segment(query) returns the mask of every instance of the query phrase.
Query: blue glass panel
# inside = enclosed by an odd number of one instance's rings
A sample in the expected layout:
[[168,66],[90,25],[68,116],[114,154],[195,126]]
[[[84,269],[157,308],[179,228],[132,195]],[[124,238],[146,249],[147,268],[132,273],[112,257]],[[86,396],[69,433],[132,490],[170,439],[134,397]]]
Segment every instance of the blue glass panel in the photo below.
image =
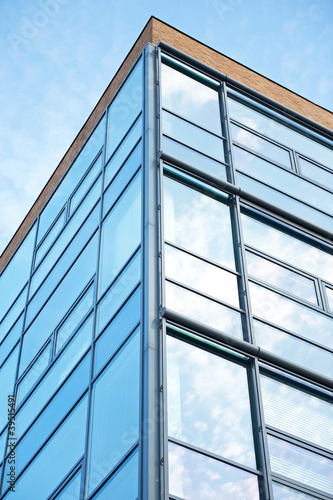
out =
[[221,135],[221,123],[219,103],[218,92],[205,85],[162,63],[162,105],[171,111],[217,134]]
[[[0,463],[2,462],[4,455],[7,439],[7,434],[8,428],[6,427],[0,436]],[[0,475],[1,473],[1,468],[0,470]]]
[[17,299],[0,324],[0,342],[2,342],[5,337],[16,320],[24,308],[26,303],[27,291],[27,285],[22,291]]
[[59,391],[37,419],[29,430],[19,442],[16,448],[16,474],[20,472],[48,437],[52,434],[59,423],[71,409],[88,385],[90,378],[90,373],[91,353],[89,352],[72,373]]
[[80,500],[79,495],[80,497],[81,475],[81,469],[70,481],[66,486],[55,498],[58,500]]
[[67,346],[61,353],[52,366],[19,411],[16,418],[17,428],[21,435],[27,428],[35,417],[60,386],[70,372],[83,355],[91,343],[93,322],[91,315]]
[[141,290],[139,287],[123,306],[97,341],[95,345],[95,354],[94,373],[97,374],[100,369],[114,353],[138,323],[140,321],[141,313]]
[[142,57],[140,59],[111,104],[108,113],[107,136],[107,152],[106,156],[107,160],[111,156],[131,125],[142,109],[143,93],[143,68]]
[[[70,220],[57,240],[50,250],[45,258],[32,277],[29,296],[32,297],[32,296],[48,274],[52,267],[66,247],[84,220],[90,209],[90,193],[83,203]],[[100,218],[100,205],[97,205],[91,213],[75,238],[78,248],[82,248],[83,242],[88,240],[87,235],[93,234],[94,231],[98,226]],[[74,254],[79,252],[75,249]]]
[[16,252],[1,274],[0,287],[0,295],[1,299],[0,304],[0,318],[2,318],[13,302],[29,278],[31,268],[33,251],[34,247],[36,231],[36,225],[35,223]]
[[139,250],[131,260],[124,270],[121,273],[115,282],[98,305],[97,320],[97,334],[102,331],[102,330],[121,305],[126,298],[137,285],[141,277],[141,253]]
[[315,164],[303,158],[299,158],[299,162],[301,167],[301,172],[304,176],[308,177],[316,182],[321,184],[326,187],[327,187],[333,191],[333,172],[326,170]]
[[50,335],[69,309],[69,305],[74,303],[77,297],[93,276],[96,266],[98,242],[97,233],[93,238],[55,291],[24,335],[20,367],[20,373],[22,373]]
[[284,485],[274,482],[273,481],[273,486],[274,500],[311,500],[318,499],[319,497],[307,494],[303,492],[297,491],[294,489]]
[[308,368],[325,376],[333,378],[333,355],[332,353],[300,339],[281,330],[265,324],[254,319],[253,323],[256,342],[260,347],[267,350],[292,362]]
[[121,193],[125,188],[128,183],[142,163],[142,141],[136,146],[136,147],[118,173],[114,177],[112,182],[106,191],[105,190],[103,205],[103,217],[107,213]]
[[136,121],[128,133],[128,134],[115,153],[110,161],[105,168],[105,180],[104,184],[106,188],[125,161],[127,157],[134,147],[140,138],[142,134],[142,114]]
[[83,198],[90,187],[93,181],[101,170],[102,166],[102,154],[96,161],[91,168],[79,187],[75,192],[71,199],[70,206],[70,214],[72,214],[75,210]]
[[16,404],[19,405],[20,401],[24,398],[27,393],[47,367],[49,363],[52,344],[50,341],[37,358],[24,377],[20,382],[17,389]]
[[141,239],[141,171],[135,178],[121,197],[103,223],[102,231],[99,280],[99,294],[100,296],[116,276],[131,255],[140,243]]
[[94,159],[104,143],[105,137],[105,128],[106,118],[104,116],[70,168],[56,190],[53,194],[52,197],[44,209],[40,217],[38,235],[38,241],[40,241],[48,228],[80,180]]
[[[87,409],[87,396],[78,405],[64,422],[26,470],[22,476],[17,481],[15,487],[15,500],[45,500],[52,492],[80,458],[84,452]],[[3,498],[9,498],[10,492]]]
[[7,403],[8,399],[8,395],[12,395],[13,394],[16,371],[19,351],[19,346],[17,346],[10,356],[3,365],[0,370],[0,430],[4,427],[8,421],[8,407]]
[[103,487],[92,499],[105,500],[115,499],[120,500],[137,500],[139,492],[138,478],[139,456],[137,449],[118,470],[111,477]]
[[36,252],[35,263],[34,261],[34,266],[37,267],[39,263],[49,248],[52,243],[63,227],[65,223],[66,219],[66,210],[64,209],[59,216],[57,220],[41,244]]
[[167,153],[206,172],[219,178],[227,181],[226,166],[192,149],[181,144],[176,141],[165,136],[163,136],[163,150]]
[[137,441],[139,437],[139,421],[140,365],[140,337],[138,333],[129,339],[116,356],[102,373],[94,384],[93,392],[91,426],[89,446],[90,450],[88,468],[87,488],[89,495],[115,466],[119,461]]
[[23,318],[24,318],[23,314],[22,314],[18,321],[17,321],[8,334],[2,343],[0,347],[0,367],[4,361],[15,345],[19,339],[22,332],[23,322]]
[[258,482],[256,476],[250,473],[214,459],[169,442],[169,476],[170,494],[183,499],[199,499],[219,500],[223,499],[234,500],[243,500],[248,499],[255,500],[259,500]]
[[163,133],[207,155],[214,158],[219,161],[225,162],[224,144],[222,139],[192,124],[165,111],[163,111]]

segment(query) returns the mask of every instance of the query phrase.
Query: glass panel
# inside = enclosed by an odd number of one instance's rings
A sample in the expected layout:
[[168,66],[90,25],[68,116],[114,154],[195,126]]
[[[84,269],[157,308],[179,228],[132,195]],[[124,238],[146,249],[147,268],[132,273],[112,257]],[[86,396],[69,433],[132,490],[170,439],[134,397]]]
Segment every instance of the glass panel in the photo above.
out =
[[333,461],[310,451],[269,435],[267,436],[270,453],[270,457],[272,472],[295,480],[299,482],[332,495],[333,489]]
[[70,372],[83,355],[91,343],[93,322],[91,315],[74,337],[56,360],[53,365],[25,403],[18,413],[16,420],[17,428],[22,435],[35,417],[60,386]]
[[163,136],[163,150],[167,153],[206,172],[207,173],[215,176],[223,180],[227,180],[226,167],[222,164],[192,149],[181,144],[176,141],[165,136]]
[[333,256],[301,240],[278,229],[246,215],[242,213],[242,224],[245,243],[250,245],[272,256],[304,271],[319,276],[319,277],[333,282]]
[[139,250],[131,260],[122,272],[98,305],[97,318],[97,334],[99,334],[113,315],[118,309],[130,293],[137,285],[141,277],[141,253]]
[[31,458],[45,441],[54,431],[60,422],[71,409],[88,385],[90,378],[90,372],[91,356],[89,352],[72,373],[63,386],[39,416],[29,430],[19,442],[16,448],[16,470],[17,474],[21,471]]
[[25,334],[23,338],[23,342],[20,369],[20,375],[24,371],[30,362],[37,353],[54,329],[59,323],[69,309],[69,305],[74,303],[82,290],[90,280],[95,272],[97,257],[98,239],[96,234],[87,246],[43,308]]
[[34,266],[37,267],[40,262],[50,246],[65,224],[66,218],[66,210],[62,210],[57,220],[41,244],[36,252],[36,254]]
[[106,158],[108,159],[115,150],[121,140],[142,109],[143,91],[143,68],[142,57],[140,59],[111,104],[108,113],[107,136],[107,151]]
[[256,468],[246,368],[204,350],[171,337],[167,337],[168,404],[168,422],[169,436],[216,454],[251,467]]
[[27,373],[24,377],[19,383],[17,391],[16,403],[18,406],[21,400],[22,400],[44,371],[48,365],[50,360],[51,346],[51,342],[49,342],[33,364]]
[[306,176],[312,179],[316,182],[321,184],[330,189],[333,190],[333,172],[330,172],[311,162],[303,158],[299,157],[299,161],[301,169],[301,173]]
[[185,252],[165,244],[165,273],[167,277],[182,283],[201,292],[219,300],[224,301],[239,308],[239,302],[237,280],[236,276],[220,268],[202,260]]
[[236,337],[242,338],[242,334],[241,313],[238,312],[214,301],[197,294],[170,282],[166,281],[166,301],[167,307],[183,315]]
[[80,496],[81,476],[81,469],[70,481],[62,491],[56,497],[57,500],[80,500]]
[[224,150],[224,144],[222,139],[192,124],[165,111],[162,114],[163,133],[187,145],[188,146],[216,159],[223,162],[225,161]]
[[0,342],[2,342],[5,337],[14,323],[25,306],[26,302],[27,292],[28,286],[26,286],[21,293],[4,318],[0,324]]
[[134,147],[140,138],[142,134],[142,114],[136,121],[128,133],[123,142],[122,142],[110,161],[105,168],[105,180],[104,184],[106,188],[107,187],[126,159],[130,152]]
[[223,203],[203,194],[198,191],[164,176],[164,213],[165,235],[166,240],[191,251],[221,265],[223,265],[235,270],[234,251],[229,207]]
[[301,134],[267,116],[258,112],[243,104],[232,99],[228,100],[230,117],[242,123],[248,127],[263,134],[272,139],[311,158],[312,158],[325,165],[333,165],[333,151]]
[[22,332],[23,322],[24,315],[22,314],[18,321],[16,323],[12,328],[2,343],[0,347],[0,367],[4,361],[15,345],[18,341],[20,337]]
[[254,155],[234,146],[234,157],[237,169],[251,176],[255,179],[273,187],[310,205],[331,215],[333,214],[332,201],[332,194],[309,182],[293,173],[280,168]]
[[115,499],[120,500],[136,500],[138,497],[138,474],[139,460],[138,451],[135,451],[120,468],[108,481],[103,487],[92,499],[105,500]]
[[92,492],[104,478],[117,464],[130,448],[139,438],[139,419],[140,415],[139,406],[140,380],[139,370],[140,364],[140,338],[139,333],[131,336],[124,346],[103,372],[94,384],[92,404],[92,414],[90,438],[90,451],[88,467],[88,495]]
[[327,377],[333,378],[333,354],[325,350],[282,331],[278,329],[255,320],[253,321],[256,343],[262,348],[293,362],[317,372]]
[[221,135],[221,125],[218,92],[174,69],[164,64],[161,65],[162,81],[162,105],[177,114],[217,134]]
[[249,283],[250,294],[253,314],[301,336],[333,349],[333,340],[332,335],[333,319],[307,307],[282,296],[275,292],[271,291],[253,283]]
[[258,483],[256,476],[247,472],[222,462],[213,459],[188,449],[169,443],[169,474],[170,494],[188,500],[206,499],[213,500],[220,500],[223,498],[230,500],[254,500],[259,499]]
[[97,175],[101,171],[102,165],[102,154],[96,161],[91,168],[88,173],[79,187],[75,192],[71,199],[70,206],[70,215],[74,212],[80,202],[83,198],[88,189]]
[[[32,296],[48,274],[54,264],[67,246],[85,218],[90,209],[89,205],[90,195],[86,199],[67,224],[63,231],[44,259],[41,264],[32,277],[29,296],[32,297]],[[71,250],[75,254],[79,253],[77,249],[82,248],[83,244],[98,226],[100,218],[100,206],[97,205],[75,237],[77,248]]]
[[79,324],[90,309],[92,307],[94,299],[94,287],[93,284],[83,296],[67,318],[58,329],[57,333],[56,352],[58,352],[64,344],[73,333]]
[[[0,464],[2,461],[4,456],[6,444],[7,442],[7,436],[8,428],[6,427],[0,436]],[[0,470],[1,471],[1,467]],[[0,473],[1,475],[1,472]]]
[[261,380],[265,418],[266,425],[269,425],[288,433],[317,445],[333,451],[333,429],[332,425],[333,409],[332,404],[313,395],[305,392],[266,376],[262,375]]
[[141,171],[132,182],[103,223],[101,242],[99,285],[99,297],[116,276],[131,255],[140,243],[141,239]]
[[314,281],[307,278],[299,274],[261,257],[250,252],[246,251],[246,258],[249,275],[253,277],[261,280],[288,293],[295,295],[302,299],[318,305],[318,302],[315,289]]
[[325,287],[328,300],[329,306],[330,311],[333,312],[333,289],[329,288],[330,287]]
[[94,374],[96,375],[102,366],[113,356],[116,351],[139,322],[141,314],[141,289],[138,289],[123,306],[103,333],[97,341],[95,345],[95,353]]
[[60,209],[64,204],[94,159],[104,143],[105,137],[105,131],[106,117],[104,116],[70,168],[56,190],[53,194],[52,197],[44,209],[40,217],[38,235],[38,242],[39,242],[58,213]]
[[233,124],[231,124],[231,131],[233,140],[241,144],[247,148],[252,150],[265,156],[279,163],[288,168],[292,168],[290,159],[290,155],[289,151],[285,150],[274,144],[244,129]]
[[309,500],[319,498],[311,495],[309,495],[303,492],[297,491],[284,485],[274,482],[273,481],[273,486],[274,500]]
[[36,231],[36,224],[34,224],[32,228],[2,273],[0,283],[0,295],[1,299],[0,304],[0,318],[2,318],[29,278],[31,267]]
[[[34,488],[33,496],[34,500],[45,500],[52,492],[80,458],[84,452],[87,409],[87,397],[85,397],[61,426],[23,474],[17,481],[15,487],[15,500],[27,500],[27,491],[31,491],[31,485],[39,485]],[[3,498],[7,498],[11,494],[10,492]]]
[[111,184],[106,191],[104,195],[103,208],[103,217],[109,210],[115,202],[140,166],[142,162],[142,141],[136,146],[136,147],[118,173],[115,175]]
[[[8,420],[8,396],[13,394],[16,372],[19,350],[19,346],[17,346],[10,356],[0,369],[0,429],[1,429],[7,424]],[[2,457],[0,457],[1,462]]]

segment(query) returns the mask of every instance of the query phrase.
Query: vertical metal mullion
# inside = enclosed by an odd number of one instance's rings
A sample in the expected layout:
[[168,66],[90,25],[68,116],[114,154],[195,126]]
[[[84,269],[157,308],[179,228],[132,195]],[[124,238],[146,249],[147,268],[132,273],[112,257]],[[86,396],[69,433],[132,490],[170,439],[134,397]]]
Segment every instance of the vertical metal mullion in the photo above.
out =
[[159,283],[158,260],[158,218],[156,161],[158,152],[156,131],[157,127],[156,70],[156,48],[149,43],[144,50],[145,80],[144,127],[143,198],[143,280],[142,355],[142,388],[141,427],[141,473],[140,496],[142,500],[157,500],[160,496],[161,491],[160,464],[160,417],[159,342]]
[[220,86],[220,92],[219,90],[220,98],[220,110],[221,116],[222,132],[226,139],[226,143],[225,145],[227,149],[225,159],[229,166],[227,174],[227,179],[229,183],[236,184],[236,177],[234,164],[234,160],[232,148],[231,132],[230,125],[228,105],[228,98],[227,94],[226,85],[223,81]]

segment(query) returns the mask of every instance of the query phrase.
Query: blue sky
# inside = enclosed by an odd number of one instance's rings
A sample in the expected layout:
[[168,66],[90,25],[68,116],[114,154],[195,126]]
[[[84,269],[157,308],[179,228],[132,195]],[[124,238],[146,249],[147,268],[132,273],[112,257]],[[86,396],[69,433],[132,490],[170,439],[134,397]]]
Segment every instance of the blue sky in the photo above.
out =
[[147,21],[153,15],[322,106],[333,110],[333,2],[329,0],[194,0],[141,0],[1,0],[0,9],[0,254],[8,243],[27,212],[68,148]]

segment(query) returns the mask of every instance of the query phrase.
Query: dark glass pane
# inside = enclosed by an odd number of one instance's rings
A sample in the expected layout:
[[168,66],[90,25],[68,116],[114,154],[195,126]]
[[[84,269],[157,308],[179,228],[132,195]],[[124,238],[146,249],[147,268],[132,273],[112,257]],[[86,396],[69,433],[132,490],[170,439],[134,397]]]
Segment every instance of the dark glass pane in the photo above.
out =
[[299,161],[301,169],[302,174],[327,187],[333,191],[333,172],[326,170],[315,164],[303,158],[299,157]]
[[169,443],[169,476],[170,494],[186,500],[195,500],[199,499],[219,500],[223,499],[234,500],[259,500],[258,482],[256,476],[245,471],[188,449]]
[[142,109],[143,91],[143,67],[142,58],[141,58],[127,79],[110,106],[108,113],[107,136],[107,152],[106,156],[107,160],[111,156],[131,125]]
[[88,468],[88,480],[87,485],[89,495],[110,471],[116,466],[119,461],[137,441],[139,437],[139,403],[140,381],[139,371],[140,363],[140,335],[135,333],[127,342],[103,372],[94,384],[93,392],[90,440],[90,448]]
[[105,485],[92,499],[105,500],[115,499],[120,500],[137,500],[139,492],[138,477],[139,457],[138,451],[135,451],[125,463],[111,477]]
[[221,125],[218,92],[174,69],[162,63],[162,105],[171,111],[217,134],[221,135]]
[[272,472],[302,483],[310,487],[315,488],[331,495],[333,491],[333,461],[323,456],[285,441],[269,435],[268,440]]
[[165,239],[175,244],[212,261],[235,270],[234,250],[229,207],[223,203],[187,186],[164,176],[164,221]]

